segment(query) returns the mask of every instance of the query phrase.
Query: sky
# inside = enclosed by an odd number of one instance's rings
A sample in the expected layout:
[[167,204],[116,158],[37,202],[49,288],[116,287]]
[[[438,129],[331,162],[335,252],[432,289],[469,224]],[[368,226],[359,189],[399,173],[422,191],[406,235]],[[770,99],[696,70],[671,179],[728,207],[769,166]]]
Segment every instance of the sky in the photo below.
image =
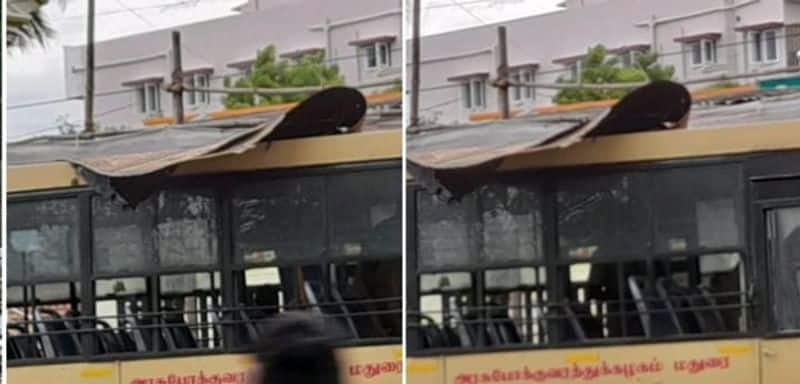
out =
[[[44,100],[59,99],[65,97],[63,46],[68,45],[81,45],[85,39],[86,0],[67,0],[63,6],[56,0],[44,8],[46,18],[57,34],[42,48],[36,47],[23,51],[11,49],[7,60],[8,128],[9,142],[37,135],[57,133],[56,127],[64,121],[74,124],[82,124],[82,101],[72,101],[25,108],[17,108],[13,106]],[[97,2],[96,40],[105,40],[234,14],[232,8],[246,1],[242,0],[101,0]],[[422,0],[422,35],[432,34],[554,11],[562,0]]]

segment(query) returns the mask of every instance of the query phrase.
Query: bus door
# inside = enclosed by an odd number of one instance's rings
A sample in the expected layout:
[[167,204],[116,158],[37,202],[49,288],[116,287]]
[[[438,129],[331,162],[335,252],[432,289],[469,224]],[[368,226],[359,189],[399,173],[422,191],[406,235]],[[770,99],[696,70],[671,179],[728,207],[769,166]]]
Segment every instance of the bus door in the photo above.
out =
[[[762,249],[766,256],[766,273],[769,290],[769,304],[770,330],[773,335],[762,342],[762,383],[778,383],[795,381],[796,363],[796,352],[800,346],[800,195],[800,179],[783,180],[766,182],[762,188],[757,187],[756,192],[759,197],[769,193],[770,200],[759,205],[761,229],[758,234],[761,238]],[[780,191],[780,195],[772,195]]]

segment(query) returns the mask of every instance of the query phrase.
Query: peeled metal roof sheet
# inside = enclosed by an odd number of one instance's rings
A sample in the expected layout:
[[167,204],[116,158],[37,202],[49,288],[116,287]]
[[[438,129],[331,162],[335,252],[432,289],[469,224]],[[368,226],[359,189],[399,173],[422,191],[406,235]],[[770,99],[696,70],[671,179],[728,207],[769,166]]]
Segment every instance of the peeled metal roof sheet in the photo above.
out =
[[261,124],[254,126],[230,127],[230,124],[173,126],[141,130],[74,141],[66,140],[32,140],[8,145],[9,164],[28,164],[47,161],[65,161],[71,163],[94,186],[103,191],[117,194],[133,206],[144,199],[167,180],[177,165],[197,160],[241,153],[252,148],[261,141],[313,136],[339,133],[341,127],[355,127],[362,124],[366,110],[366,100],[360,92],[351,88],[335,87],[318,92],[287,112],[268,116]]
[[681,128],[686,126],[691,105],[691,96],[684,86],[671,82],[659,81],[651,83],[633,91],[611,108],[597,112],[591,118],[583,117],[564,119],[524,118],[457,127],[444,127],[440,129],[414,135],[408,139],[407,154],[411,172],[417,180],[430,189],[444,192],[456,198],[464,195],[490,178],[504,158],[523,152],[539,151],[559,147],[567,147],[586,138],[600,136],[633,132]]

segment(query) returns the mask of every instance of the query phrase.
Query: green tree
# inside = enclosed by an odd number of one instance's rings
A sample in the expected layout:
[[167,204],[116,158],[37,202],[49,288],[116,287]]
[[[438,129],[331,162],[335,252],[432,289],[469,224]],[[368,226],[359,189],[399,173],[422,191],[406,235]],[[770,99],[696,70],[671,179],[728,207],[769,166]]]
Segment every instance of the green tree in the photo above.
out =
[[[326,64],[323,52],[305,55],[292,64],[286,60],[278,60],[275,47],[271,45],[259,51],[252,73],[248,76],[239,79],[232,84],[235,88],[273,88],[296,87],[326,85],[324,86],[339,85],[344,84],[344,78],[340,75],[338,66]],[[260,105],[278,104],[303,100],[309,94],[271,95],[261,95],[257,98],[252,94],[229,94],[224,101],[227,108],[241,108]],[[232,86],[230,81],[226,81],[226,86]]]
[[[602,45],[598,45],[589,49],[582,66],[581,79],[583,84],[600,84],[633,83],[657,80],[671,80],[674,74],[674,66],[663,66],[657,63],[657,55],[652,53],[645,53],[638,55],[634,65],[630,67],[621,67],[616,58],[609,58],[606,48]],[[578,102],[611,99],[618,99],[624,96],[629,90],[618,89],[612,90],[604,90],[588,89],[576,87],[564,89],[558,92],[554,101],[559,104],[566,104]],[[574,83],[578,79],[570,79],[558,78],[557,83]]]

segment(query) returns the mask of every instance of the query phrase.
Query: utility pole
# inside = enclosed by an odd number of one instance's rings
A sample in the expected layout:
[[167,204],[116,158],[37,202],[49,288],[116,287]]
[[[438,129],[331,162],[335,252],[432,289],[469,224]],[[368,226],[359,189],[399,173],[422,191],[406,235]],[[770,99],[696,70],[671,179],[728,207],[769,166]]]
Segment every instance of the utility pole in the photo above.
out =
[[90,135],[95,131],[93,118],[94,112],[94,82],[95,60],[94,48],[95,39],[94,35],[95,23],[95,0],[88,0],[87,25],[87,38],[86,59],[85,82],[84,115],[84,133]]
[[412,54],[412,64],[410,120],[410,127],[417,127],[419,123],[419,103],[420,81],[420,23],[421,25],[420,16],[420,4],[421,0],[413,0],[413,21]]
[[172,49],[173,59],[172,82],[168,89],[173,95],[173,107],[177,124],[184,124],[183,87],[183,75],[182,66],[181,43],[181,39],[180,32],[176,30],[172,32]]
[[505,26],[498,26],[498,42],[499,64],[497,70],[497,78],[496,85],[498,89],[498,102],[500,109],[502,119],[509,119],[510,117],[509,95],[508,91],[509,85],[508,83],[509,79],[507,44],[506,30]]

